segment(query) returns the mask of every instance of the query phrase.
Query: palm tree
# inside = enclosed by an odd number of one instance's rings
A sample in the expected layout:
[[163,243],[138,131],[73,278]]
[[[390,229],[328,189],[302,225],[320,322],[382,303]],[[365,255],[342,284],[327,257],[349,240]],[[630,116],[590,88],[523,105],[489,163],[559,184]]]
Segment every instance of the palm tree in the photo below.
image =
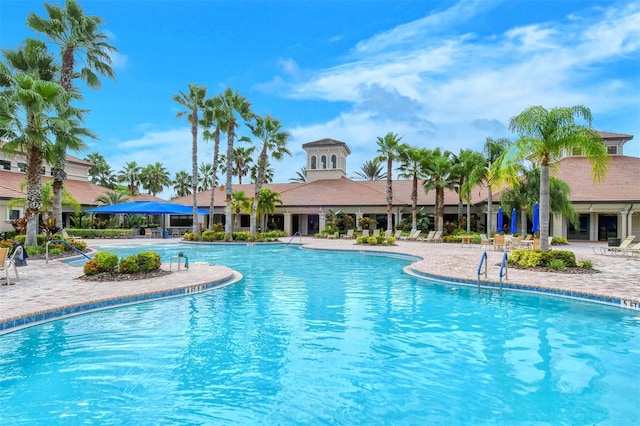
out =
[[380,155],[376,159],[379,161],[387,161],[387,171],[386,175],[387,185],[386,193],[387,209],[387,229],[393,229],[393,201],[392,178],[393,162],[398,153],[402,137],[390,132],[383,137],[377,137],[377,143],[379,147],[377,151]]
[[189,94],[179,91],[172,99],[186,109],[177,113],[175,118],[186,117],[191,126],[192,142],[192,188],[193,220],[192,233],[199,234],[200,230],[198,218],[197,193],[198,162],[197,153],[198,132],[199,120],[199,112],[204,106],[206,94],[206,87],[195,84],[189,83]]
[[213,168],[212,164],[208,163],[201,163],[199,168],[198,181],[199,182],[198,189],[199,192],[207,190],[214,187],[212,180],[212,172]]
[[400,163],[399,170],[399,177],[412,179],[412,190],[411,194],[412,206],[412,230],[417,229],[417,213],[418,181],[426,167],[429,160],[430,152],[424,148],[412,147],[404,144],[400,146],[398,158]]
[[185,171],[178,171],[175,175],[175,177],[173,181],[174,189],[178,198],[184,196],[191,194],[191,176]]
[[[568,150],[579,147],[592,164],[592,173],[595,181],[602,179],[606,174],[608,166],[609,155],[601,137],[591,126],[592,122],[591,112],[586,106],[579,105],[570,107],[558,107],[548,110],[541,106],[532,106],[510,120],[509,130],[518,133],[521,137],[503,155],[501,161],[502,166],[508,170],[511,164],[517,163],[525,158],[535,162],[540,169],[540,249],[544,251],[548,250],[549,223],[549,195],[550,187],[549,168],[561,155],[564,150]],[[586,125],[577,124],[575,119],[581,119],[585,121]]]
[[306,169],[305,167],[301,167],[299,171],[296,172],[296,176],[292,178],[289,178],[289,182],[306,183],[307,181],[307,176]]
[[[242,147],[235,147],[233,151],[233,159],[232,163],[233,167],[232,171],[232,175],[238,177],[238,183],[242,185],[242,178],[249,174],[253,160],[251,156],[255,150],[254,146],[246,148]],[[239,140],[245,141],[249,141],[249,139],[243,138]]]
[[83,112],[69,105],[69,100],[75,94],[66,92],[62,86],[53,81],[57,71],[53,56],[48,53],[45,44],[36,40],[27,40],[18,51],[8,50],[2,51],[7,63],[0,63],[0,131],[0,139],[7,140],[1,149],[11,153],[18,151],[26,153],[27,159],[27,193],[25,206],[27,222],[27,232],[25,244],[29,246],[37,246],[38,216],[42,203],[41,193],[42,181],[42,166],[45,160],[51,160],[55,154],[54,142],[55,138],[68,146],[77,146],[81,144],[81,137],[94,137],[89,130],[80,126]]
[[462,216],[463,202],[467,201],[467,215],[466,226],[468,235],[471,232],[470,209],[471,189],[477,184],[469,185],[470,177],[485,166],[485,161],[482,153],[467,149],[461,149],[459,155],[453,155],[453,162],[452,177],[454,181],[454,189],[458,194],[459,198],[458,209],[458,226],[460,226]]
[[94,164],[88,172],[91,183],[112,189],[115,188],[116,182],[116,178],[110,166],[102,155],[97,152],[93,152],[85,156],[84,160]]
[[[266,167],[263,173],[264,175],[263,179],[263,183],[272,183],[273,181],[275,172],[269,161],[267,161]],[[254,164],[251,168],[250,174],[251,180],[254,184],[257,180],[259,168],[258,164]]]
[[126,163],[118,173],[117,178],[119,182],[127,184],[127,188],[129,195],[136,195],[140,192],[138,186],[140,182],[140,174],[142,169],[135,161],[131,161]]
[[258,208],[262,192],[262,188],[265,178],[265,171],[267,168],[269,155],[276,160],[280,160],[286,155],[292,155],[287,147],[287,141],[290,134],[283,130],[280,121],[267,115],[266,117],[255,116],[255,123],[247,124],[253,134],[263,144],[258,157],[258,169],[255,184],[255,191],[251,211],[250,228],[251,236],[255,238],[256,234],[256,225]]
[[282,200],[279,193],[266,188],[262,188],[260,192],[259,202],[257,208],[257,217],[261,224],[261,229],[263,233],[267,229],[266,220],[267,215],[275,212],[276,204],[282,204]]
[[[60,84],[68,92],[73,91],[73,79],[79,78],[90,88],[100,88],[100,82],[96,73],[107,78],[114,78],[114,72],[111,66],[111,54],[118,50],[108,43],[108,36],[98,28],[105,22],[100,17],[85,15],[81,6],[74,0],[66,0],[64,7],[49,3],[44,4],[49,19],[41,17],[31,11],[27,18],[27,25],[32,29],[41,33],[59,47],[62,65],[60,76]],[[56,140],[56,154],[53,158],[52,165],[52,175],[54,179],[53,189],[54,195],[53,216],[58,224],[62,224],[62,187],[67,175],[65,171],[67,150],[77,151],[84,147],[84,143],[74,146],[70,146],[61,140]],[[76,63],[81,63],[82,67],[76,71]]]
[[[217,171],[219,163],[219,156],[220,136],[221,132],[225,131],[225,125],[227,124],[223,115],[222,104],[222,97],[219,95],[205,101],[205,106],[203,112],[202,124],[204,128],[203,137],[205,141],[212,140],[214,144],[211,174],[212,189],[217,186]],[[212,190],[210,194],[209,217],[209,228],[213,230],[214,222],[215,192],[216,191]]]
[[360,170],[355,173],[356,177],[361,178],[359,179],[370,181],[374,181],[383,180],[387,178],[387,174],[383,173],[383,166],[380,160],[376,158],[376,159],[365,161]]
[[165,186],[169,186],[171,183],[170,175],[162,163],[158,162],[146,166],[141,170],[140,176],[143,188],[147,190],[149,194],[156,196],[158,192],[162,192]]
[[95,200],[99,205],[103,206],[110,205],[114,205],[129,202],[129,199],[126,194],[124,194],[118,191],[110,191],[97,197]]
[[232,208],[235,213],[234,220],[234,228],[237,229],[240,224],[240,217],[242,212],[248,212],[251,208],[252,199],[246,197],[245,193],[242,191],[238,191],[233,193],[232,198]]
[[232,199],[233,195],[232,184],[232,177],[235,134],[236,127],[238,126],[236,114],[246,122],[252,114],[250,108],[251,104],[247,99],[240,95],[236,90],[235,94],[232,89],[227,88],[220,97],[220,106],[219,117],[224,123],[223,127],[227,133],[226,168],[226,183],[225,187],[226,193],[225,200],[226,204],[225,211],[225,237],[232,241]]
[[487,137],[483,147],[484,167],[478,167],[473,169],[467,181],[468,190],[470,190],[479,184],[486,182],[488,194],[487,197],[487,230],[488,235],[492,235],[493,231],[492,216],[492,191],[495,186],[496,180],[493,166],[511,143],[509,139],[504,138],[494,139]]
[[426,176],[423,186],[426,191],[435,190],[435,209],[436,231],[444,232],[444,189],[453,189],[454,185],[451,174],[452,164],[451,158],[452,154],[448,151],[441,152],[439,147],[431,151],[429,160],[423,172]]

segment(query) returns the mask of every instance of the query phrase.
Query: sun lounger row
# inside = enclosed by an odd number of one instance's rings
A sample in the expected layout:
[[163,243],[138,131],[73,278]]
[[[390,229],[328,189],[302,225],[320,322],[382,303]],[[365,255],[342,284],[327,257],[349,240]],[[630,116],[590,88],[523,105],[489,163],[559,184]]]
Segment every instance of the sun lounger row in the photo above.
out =
[[618,256],[640,257],[640,242],[632,244],[635,239],[635,235],[628,235],[622,242],[619,246],[609,247],[592,247],[595,254]]

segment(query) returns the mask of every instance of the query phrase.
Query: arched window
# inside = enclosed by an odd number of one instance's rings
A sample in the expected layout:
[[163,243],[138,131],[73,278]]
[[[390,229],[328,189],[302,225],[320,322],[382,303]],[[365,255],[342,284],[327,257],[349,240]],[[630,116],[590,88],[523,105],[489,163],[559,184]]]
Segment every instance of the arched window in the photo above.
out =
[[327,167],[327,159],[325,155],[322,155],[321,158],[320,163],[321,161],[321,167],[322,169],[326,169]]
[[317,163],[316,165],[317,159],[316,161],[316,156],[312,156],[311,159],[311,169],[316,169],[317,167]]
[[331,158],[331,167],[332,169],[336,169],[337,167],[337,159],[336,155],[332,155]]

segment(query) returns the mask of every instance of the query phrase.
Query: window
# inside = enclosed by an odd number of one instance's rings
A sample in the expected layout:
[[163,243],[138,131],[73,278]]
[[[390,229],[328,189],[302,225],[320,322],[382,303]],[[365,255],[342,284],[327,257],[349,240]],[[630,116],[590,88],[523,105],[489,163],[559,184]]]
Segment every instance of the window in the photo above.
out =
[[332,155],[331,158],[331,167],[332,169],[336,169],[337,167],[337,159],[336,155]]
[[244,215],[244,214],[240,216],[240,225],[243,229],[244,228],[250,227],[250,215]]
[[321,158],[321,169],[326,169],[327,167],[327,157],[324,155],[322,155]]
[[582,148],[580,147],[573,147],[572,150],[572,156],[582,156]]
[[0,168],[2,168],[4,170],[11,170],[11,162],[8,160],[0,160]]
[[614,145],[611,145],[607,147],[608,154],[613,155],[617,155],[618,153],[617,147],[618,149],[618,147]]
[[13,209],[10,211],[9,218],[11,220],[16,220],[20,218],[22,213],[21,210],[17,209]]
[[17,164],[20,171],[21,172],[26,172],[27,164],[22,162],[18,162],[18,164]]
[[316,169],[317,167],[317,163],[316,165],[317,161],[316,156],[312,156],[311,159],[311,169]]

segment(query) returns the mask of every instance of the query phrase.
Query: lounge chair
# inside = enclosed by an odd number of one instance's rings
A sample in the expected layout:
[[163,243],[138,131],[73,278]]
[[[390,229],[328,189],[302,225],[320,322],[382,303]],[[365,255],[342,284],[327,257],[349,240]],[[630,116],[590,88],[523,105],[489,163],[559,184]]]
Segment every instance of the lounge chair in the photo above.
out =
[[369,231],[368,229],[364,229],[362,232],[362,237],[369,237],[370,233],[369,235]]
[[629,246],[624,250],[624,254],[630,257],[640,257],[640,242],[637,243]]
[[436,231],[433,237],[433,240],[431,240],[435,243],[439,242],[443,242],[442,235],[442,231]]
[[373,236],[375,237],[379,237],[380,235],[380,231],[379,229],[375,229],[373,232]]
[[433,238],[435,234],[435,231],[430,231],[427,235],[420,239],[421,241],[426,242],[432,242]]
[[487,249],[491,250],[493,249],[492,242],[487,236],[486,234],[481,234],[480,236],[481,240],[480,249],[483,250],[487,250]]
[[402,234],[402,230],[400,229],[398,230],[396,230],[394,234],[394,238],[397,240],[399,240]]
[[153,233],[151,228],[145,228],[145,235],[144,233],[145,238],[151,238],[153,237]]
[[393,230],[389,229],[387,230],[386,230],[384,234],[384,238],[387,239],[391,237],[392,235],[392,231]]
[[402,240],[411,240],[414,234],[417,230],[416,229],[412,229],[409,234],[410,235],[401,235],[399,239]]
[[602,247],[602,254],[607,255],[624,255],[626,250],[631,244],[635,240],[635,235],[628,235],[622,242],[619,246],[615,247]]
[[15,259],[23,255],[24,248],[18,244],[15,249],[11,256],[8,256],[9,248],[0,248],[0,271],[4,271],[5,275],[6,283],[2,284],[12,284],[10,278],[9,270],[13,267],[14,272],[17,282],[19,279],[18,271],[17,269]]
[[497,234],[494,236],[493,245],[492,243],[493,250],[496,250],[505,251],[505,244],[506,246],[505,236],[501,234]]
[[353,239],[354,237],[354,231],[353,229],[349,229],[346,234],[341,236],[342,239]]
[[418,240],[421,233],[421,230],[415,230],[412,235],[409,236],[409,241],[416,241]]

